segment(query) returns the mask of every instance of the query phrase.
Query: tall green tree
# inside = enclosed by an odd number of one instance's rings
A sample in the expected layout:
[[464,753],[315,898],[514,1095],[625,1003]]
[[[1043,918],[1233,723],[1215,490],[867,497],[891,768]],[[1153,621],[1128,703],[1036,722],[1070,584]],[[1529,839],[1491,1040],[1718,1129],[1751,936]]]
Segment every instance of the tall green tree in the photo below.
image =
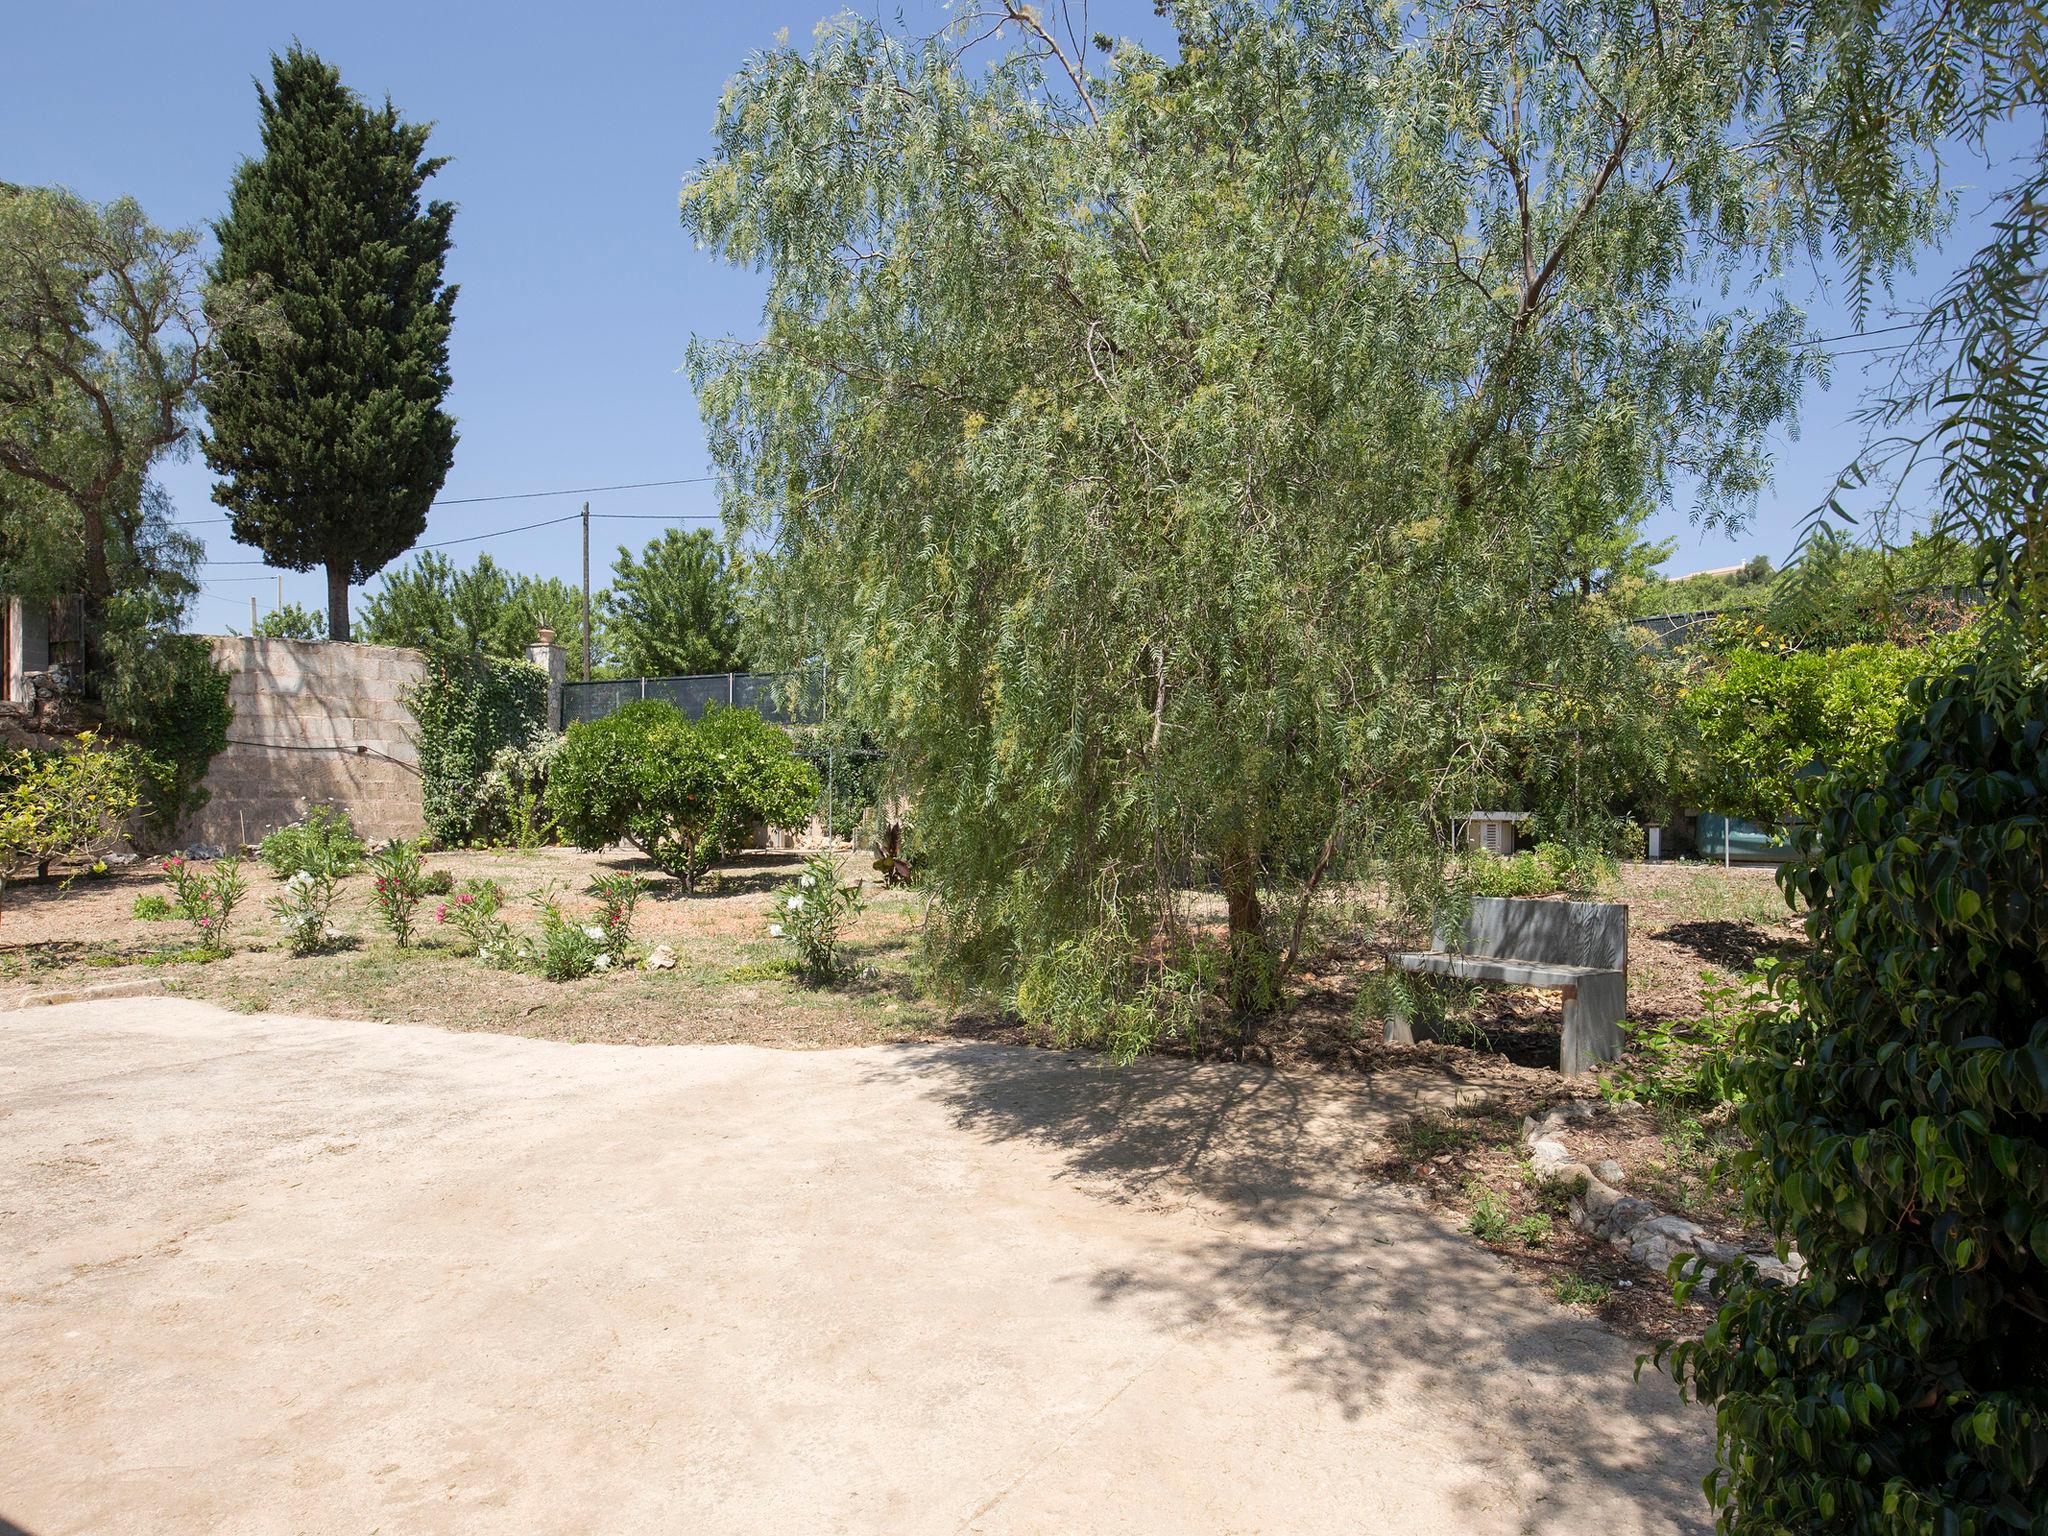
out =
[[450,383],[448,344],[457,289],[443,279],[455,208],[445,201],[421,202],[426,183],[447,161],[425,155],[430,125],[403,122],[389,100],[374,110],[342,83],[337,69],[296,45],[272,62],[273,88],[259,91],[263,153],[237,169],[226,216],[216,223],[215,281],[261,284],[289,328],[289,340],[227,327],[222,342],[236,369],[202,391],[209,422],[204,450],[235,537],[286,569],[327,571],[329,635],[349,639],[348,586],[362,582],[415,543],[449,468],[458,434],[443,405]]
[[607,649],[616,665],[628,675],[675,676],[731,671],[742,665],[739,610],[724,551],[707,530],[668,529],[648,544],[637,558],[622,545],[614,562],[612,583],[602,600],[602,629]]
[[[1177,60],[1122,43],[1084,59],[1021,3],[998,14],[1018,42],[983,67],[960,56],[976,32],[918,41],[851,19],[753,60],[727,90],[716,152],[685,187],[684,223],[711,247],[770,276],[760,340],[697,345],[693,364],[733,518],[771,543],[756,591],[764,633],[827,655],[848,712],[876,723],[912,801],[942,958],[1050,1020],[1126,1018],[1199,992],[1167,972],[1200,944],[1185,894],[1192,882],[1220,886],[1229,923],[1221,998],[1241,1037],[1297,955],[1310,904],[1333,870],[1370,862],[1421,890],[1440,829],[1511,767],[1501,722],[1533,692],[1590,730],[1643,703],[1638,656],[1594,578],[1626,543],[1627,516],[1672,500],[1683,468],[1708,519],[1740,522],[1766,475],[1765,431],[1791,413],[1808,370],[1805,326],[1778,277],[1808,252],[1812,222],[1732,127],[1753,30],[1662,4],[1301,3],[1176,4]],[[1694,302],[1701,285],[1739,289],[1719,314]]]
[[361,625],[362,638],[371,643],[463,652],[507,659],[523,659],[542,625],[558,630],[558,642],[576,655],[580,646],[580,593],[558,578],[542,578],[505,571],[487,553],[466,569],[439,552],[428,550],[409,563],[390,570],[365,602]]
[[88,666],[97,685],[107,607],[118,591],[161,569],[182,581],[187,551],[162,537],[166,524],[146,486],[151,465],[186,448],[195,424],[198,386],[233,363],[221,357],[220,340],[226,325],[253,335],[275,335],[270,314],[241,283],[226,282],[204,291],[195,231],[156,227],[132,199],[96,205],[60,189],[0,185],[0,513],[0,568],[16,591],[79,593],[85,601]]

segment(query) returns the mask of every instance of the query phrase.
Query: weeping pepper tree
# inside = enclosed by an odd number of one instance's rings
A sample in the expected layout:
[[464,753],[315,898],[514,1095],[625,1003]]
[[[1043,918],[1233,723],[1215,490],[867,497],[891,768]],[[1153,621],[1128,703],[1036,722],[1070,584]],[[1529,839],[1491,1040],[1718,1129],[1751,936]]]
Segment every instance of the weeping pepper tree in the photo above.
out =
[[[1772,283],[1805,238],[1797,211],[1725,127],[1747,32],[1610,5],[1176,5],[1177,58],[1101,38],[1085,56],[1062,28],[1017,5],[920,41],[850,17],[749,60],[722,98],[716,151],[685,185],[682,219],[703,245],[769,276],[758,339],[698,342],[691,358],[733,525],[750,546],[754,629],[790,663],[823,656],[844,709],[876,731],[914,815],[938,961],[1071,1037],[1132,1049],[1225,1014],[1241,1039],[1299,953],[1310,908],[1336,872],[1373,867],[1424,886],[1448,819],[1497,787],[1509,703],[1536,697],[1580,734],[1652,729],[1643,661],[1593,577],[1684,468],[1708,518],[1740,519],[1764,476],[1763,434],[1797,403],[1803,321]],[[1220,891],[1225,940],[1202,939],[1201,885]],[[1692,302],[1699,282],[1740,284],[1718,317]]]

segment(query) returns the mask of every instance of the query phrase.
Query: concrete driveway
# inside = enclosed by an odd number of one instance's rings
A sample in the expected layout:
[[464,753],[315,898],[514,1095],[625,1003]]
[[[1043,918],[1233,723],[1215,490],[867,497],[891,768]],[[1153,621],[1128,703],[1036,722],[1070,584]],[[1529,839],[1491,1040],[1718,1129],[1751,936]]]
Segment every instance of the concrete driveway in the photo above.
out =
[[1654,1375],[1632,1386],[1634,1347],[1552,1304],[1403,1193],[1361,1181],[1356,1168],[1391,1119],[1448,1091],[1439,1077],[1351,1085],[1254,1069],[1147,1064],[1122,1072],[1081,1057],[972,1045],[797,1053],[738,1047],[610,1047],[229,1012],[147,997],[0,1014],[0,1531],[67,1532],[1636,1532],[1707,1529],[1698,1486],[1710,1452],[1710,1423]]

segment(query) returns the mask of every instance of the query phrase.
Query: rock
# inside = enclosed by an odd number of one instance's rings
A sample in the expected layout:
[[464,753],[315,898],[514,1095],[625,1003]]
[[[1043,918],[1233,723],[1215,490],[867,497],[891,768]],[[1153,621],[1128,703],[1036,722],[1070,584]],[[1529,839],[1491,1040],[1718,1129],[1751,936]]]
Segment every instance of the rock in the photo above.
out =
[[664,943],[656,946],[646,957],[643,963],[645,969],[650,971],[661,970],[673,970],[677,964],[677,955],[670,945]]
[[222,857],[223,850],[214,844],[195,843],[183,850],[183,855],[187,860],[202,861],[210,861]]
[[1539,1138],[1529,1145],[1528,1154],[1531,1165],[1540,1172],[1549,1172],[1574,1161],[1565,1146],[1559,1141],[1549,1138]]
[[1595,1176],[1610,1184],[1617,1185],[1621,1184],[1625,1177],[1624,1171],[1618,1163],[1611,1158],[1605,1158],[1590,1166]]

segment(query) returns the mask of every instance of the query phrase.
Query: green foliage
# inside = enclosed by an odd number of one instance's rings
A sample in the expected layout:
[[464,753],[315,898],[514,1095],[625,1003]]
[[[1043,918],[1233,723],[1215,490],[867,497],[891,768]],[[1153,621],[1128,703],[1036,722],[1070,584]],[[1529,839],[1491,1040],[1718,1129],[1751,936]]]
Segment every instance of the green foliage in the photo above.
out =
[[[359,627],[363,638],[372,643],[413,647],[435,652],[481,655],[507,660],[524,660],[543,625],[558,631],[556,643],[568,649],[572,669],[580,664],[581,594],[557,577],[541,578],[505,571],[488,555],[480,555],[473,566],[462,569],[444,555],[428,549],[407,564],[385,573],[378,590],[366,600]],[[602,650],[593,659],[603,662]]]
[[1701,1013],[1693,1019],[1626,1024],[1628,1055],[1601,1075],[1598,1091],[1608,1100],[1630,1100],[1686,1115],[1740,1101],[1743,1077],[1736,1058],[1737,1038],[1750,1026],[1760,999],[1757,989],[1765,985],[1770,966],[1739,984],[1717,983],[1710,973],[1702,976]]
[[295,823],[274,830],[261,840],[257,854],[277,878],[283,879],[300,872],[346,877],[362,867],[367,850],[345,809],[315,804]]
[[342,84],[337,70],[295,43],[283,57],[272,55],[272,89],[259,91],[263,153],[241,164],[230,187],[228,212],[214,227],[220,249],[210,272],[215,283],[257,286],[276,308],[288,338],[233,324],[218,328],[228,364],[202,390],[209,423],[203,449],[236,540],[260,548],[271,563],[295,570],[327,569],[331,638],[350,638],[347,585],[363,581],[416,542],[453,458],[457,433],[443,402],[450,385],[448,343],[456,290],[442,279],[455,206],[420,200],[426,183],[446,161],[425,155],[429,127],[402,121],[389,101],[374,109]]
[[128,587],[110,599],[105,610],[101,696],[107,726],[142,749],[147,780],[146,809],[150,828],[163,843],[174,839],[183,820],[210,798],[202,783],[211,762],[225,748],[233,714],[229,698],[232,675],[214,662],[210,645],[201,637],[178,633],[174,627],[183,612],[184,599],[150,587]]
[[551,733],[534,739],[527,746],[503,746],[493,755],[490,768],[477,787],[472,826],[502,835],[521,850],[532,849],[555,840],[555,827],[545,807],[545,792],[549,768],[564,738]]
[[233,918],[248,890],[238,857],[223,858],[203,867],[175,853],[163,862],[162,868],[173,889],[172,907],[192,923],[198,948],[218,954],[230,953]]
[[310,641],[327,638],[326,616],[321,609],[307,609],[296,603],[287,603],[260,616],[251,632],[255,637]]
[[289,875],[281,892],[267,902],[292,954],[303,957],[319,953],[341,936],[329,918],[336,895],[336,878],[332,868],[323,866],[317,869],[300,867]]
[[589,891],[599,902],[598,925],[602,934],[601,941],[608,953],[623,957],[631,947],[631,924],[636,907],[646,888],[646,882],[638,875],[631,872],[608,872],[592,877]]
[[843,962],[839,950],[845,927],[858,918],[864,904],[862,882],[842,883],[837,862],[830,854],[819,853],[807,860],[799,876],[778,888],[770,909],[770,936],[783,939],[794,949],[802,976],[814,984],[826,984],[838,978]]
[[2037,659],[1988,651],[1972,665],[1914,683],[1906,720],[1871,774],[1839,777],[1818,810],[1810,857],[1780,877],[1808,905],[1812,953],[1777,974],[1773,1004],[1750,1015],[1737,1032],[1741,1125],[1752,1147],[1737,1159],[1758,1214],[1807,1261],[1804,1278],[1783,1289],[1738,1272],[1706,1337],[1667,1352],[1670,1369],[1717,1408],[1722,1468],[1709,1483],[1726,1531],[1998,1532],[2037,1529],[2048,1443],[2048,1191],[2048,879],[2048,690]]
[[186,915],[161,894],[145,893],[136,897],[131,909],[133,917],[138,920],[150,922],[166,921],[175,918],[181,918]]
[[401,948],[410,943],[417,910],[427,893],[420,848],[416,842],[395,838],[368,856],[367,866],[371,875],[371,905]]
[[64,751],[17,750],[0,756],[0,889],[26,869],[44,875],[54,863],[87,861],[117,840],[141,793],[139,765],[134,751],[104,746],[89,732]]
[[498,829],[484,803],[488,775],[501,749],[530,749],[546,735],[548,675],[531,663],[444,652],[430,655],[425,678],[406,693],[406,702],[417,723],[424,814],[430,835],[446,847],[490,838]]
[[506,896],[500,883],[486,878],[463,881],[436,910],[436,922],[454,928],[460,948],[487,964],[505,968],[516,963],[521,949],[501,914]]
[[1552,1276],[1549,1287],[1557,1300],[1567,1306],[1599,1307],[1612,1296],[1612,1287],[1604,1282],[1569,1273]]
[[750,709],[713,706],[694,724],[671,704],[638,700],[602,719],[572,725],[550,768],[546,801],[565,838],[586,849],[598,850],[627,839],[692,892],[710,863],[741,843],[754,823],[786,828],[803,824],[816,802],[819,788],[815,770],[795,757],[787,736]]
[[1890,742],[1906,707],[1910,679],[1936,665],[1962,642],[1959,636],[1924,648],[1863,644],[1826,652],[1737,648],[1682,694],[1682,708],[1699,742],[1696,790],[1700,803],[1768,825],[1803,814],[1831,768],[1851,773],[1868,772]]
[[252,335],[275,333],[269,310],[240,283],[216,283],[201,298],[197,232],[157,228],[130,198],[96,206],[61,189],[0,184],[0,435],[0,574],[10,591],[47,596],[72,591],[83,596],[89,680],[97,681],[103,611],[108,601],[133,580],[124,563],[143,553],[148,473],[161,455],[182,450],[194,425],[196,384],[219,360],[214,340],[223,326],[242,326]]
[[[685,189],[684,222],[708,246],[769,276],[759,344],[698,343],[691,359],[732,519],[765,547],[749,602],[775,666],[823,656],[846,714],[872,723],[917,817],[935,956],[946,973],[1021,1002],[1027,980],[1048,1017],[1128,1019],[1154,1001],[1186,1029],[1183,982],[1205,976],[1241,1032],[1293,962],[1308,909],[1335,871],[1436,887],[1443,826],[1511,778],[1531,777],[1560,827],[1582,819],[1552,801],[1581,795],[1599,813],[1634,768],[1577,776],[1603,740],[1655,721],[1654,682],[1604,585],[1627,565],[1640,515],[1673,499],[1682,469],[1711,519],[1740,520],[1765,477],[1767,438],[1818,363],[1774,278],[1810,240],[1809,211],[1731,125],[1758,35],[1745,18],[1606,8],[1190,4],[1175,6],[1175,61],[1120,43],[1096,77],[1019,12],[1020,43],[987,62],[957,34],[921,42],[849,16],[752,59],[722,99],[716,151]],[[1145,957],[1192,951],[1194,891],[1220,886],[1229,920],[1219,960],[1161,973]],[[1551,700],[1542,731],[1513,736],[1501,723],[1532,692]],[[1697,295],[1739,274],[1752,301],[1713,315]],[[1787,89],[1818,88],[1795,56],[1776,61]],[[1926,209],[1918,187],[1894,185],[1903,218]]]
[[532,962],[544,978],[558,982],[578,979],[622,965],[628,957],[631,903],[623,900],[623,890],[613,886],[605,897],[605,913],[598,923],[582,923],[563,912],[553,889],[534,892],[540,927],[539,937],[531,952]]
[[1505,856],[1474,850],[1462,857],[1451,874],[1454,888],[1474,897],[1539,897],[1558,893],[1585,894],[1612,888],[1618,876],[1614,861],[1604,854],[1554,843],[1546,843]]
[[886,760],[870,732],[850,720],[835,719],[827,723],[795,726],[789,731],[798,756],[813,766],[822,784],[829,786],[832,836],[850,839],[858,835],[864,822],[871,824],[885,781]]
[[677,676],[738,670],[743,666],[738,612],[724,552],[708,531],[669,529],[647,544],[638,559],[622,546],[614,563],[611,589],[603,595],[602,620],[606,650],[626,675]]
[[1462,1229],[1484,1242],[1501,1242],[1513,1231],[1513,1223],[1506,1206],[1498,1194],[1482,1185],[1472,1192],[1474,1203],[1473,1209]]

